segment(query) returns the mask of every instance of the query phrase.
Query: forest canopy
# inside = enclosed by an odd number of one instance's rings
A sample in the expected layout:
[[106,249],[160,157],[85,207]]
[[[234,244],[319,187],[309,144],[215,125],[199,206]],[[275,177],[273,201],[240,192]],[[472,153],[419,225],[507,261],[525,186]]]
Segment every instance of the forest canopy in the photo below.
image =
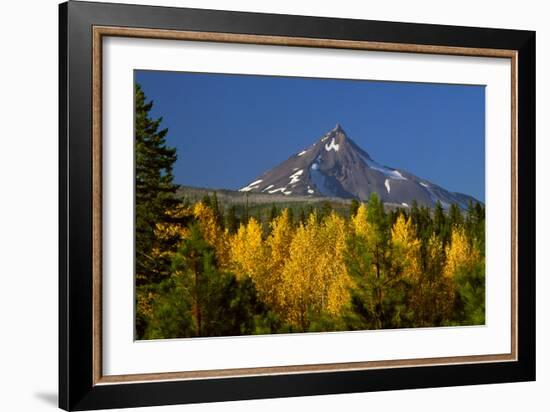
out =
[[414,204],[409,208],[387,209],[374,192],[367,202],[352,201],[345,210],[333,208],[328,202],[320,206],[279,207],[275,204],[252,215],[247,198],[242,205],[222,204],[214,191],[198,201],[179,196],[171,173],[178,154],[166,144],[167,129],[160,129],[162,119],[151,119],[152,102],[148,102],[141,88],[136,84],[136,339],[149,339],[323,331],[339,331],[485,324],[485,208],[481,203],[470,204],[466,211],[453,204],[446,211],[439,202],[434,209]]

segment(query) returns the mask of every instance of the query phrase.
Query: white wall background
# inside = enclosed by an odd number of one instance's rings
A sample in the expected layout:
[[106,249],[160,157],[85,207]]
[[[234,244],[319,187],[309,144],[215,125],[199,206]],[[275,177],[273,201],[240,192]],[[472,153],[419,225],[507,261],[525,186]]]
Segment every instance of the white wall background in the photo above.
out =
[[[0,8],[0,189],[0,394],[0,411],[41,411],[56,409],[57,400],[57,72],[57,0],[29,0],[22,2],[3,2]],[[548,213],[544,206],[550,201],[545,180],[550,174],[549,119],[550,28],[545,2],[534,0],[513,1],[505,0],[445,2],[434,0],[398,0],[382,2],[281,0],[260,1],[248,0],[163,0],[149,0],[142,3],[220,9],[459,25],[529,29],[537,31],[537,257],[537,312],[538,382],[528,383],[297,398],[151,408],[142,410],[204,411],[355,410],[459,411],[478,410],[516,411],[520,410],[545,411],[550,403],[545,392],[550,386],[550,303],[546,297],[550,291],[550,284],[547,274],[550,269],[546,254],[550,244],[544,234],[550,231]]]

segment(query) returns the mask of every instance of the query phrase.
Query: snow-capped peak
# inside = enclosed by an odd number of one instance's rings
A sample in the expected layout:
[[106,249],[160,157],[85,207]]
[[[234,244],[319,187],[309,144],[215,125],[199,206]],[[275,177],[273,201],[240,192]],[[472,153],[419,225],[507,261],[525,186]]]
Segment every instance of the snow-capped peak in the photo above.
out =
[[[282,163],[268,170],[255,180],[240,189],[243,192],[254,192],[268,194],[282,194],[290,196],[320,196],[344,198],[353,198],[366,201],[374,191],[383,202],[408,207],[415,201],[420,205],[434,206],[438,201],[445,207],[453,203],[464,205],[469,201],[478,202],[469,196],[451,192],[422,178],[418,178],[404,170],[385,165],[376,161],[347,135],[339,123],[308,147],[302,149]],[[379,139],[384,136],[372,136]]]
[[327,133],[320,138],[321,142],[324,142],[330,138],[334,138],[340,136],[346,137],[346,134],[340,123],[337,123],[336,126]]
[[325,150],[328,151],[333,150],[338,151],[339,149],[339,144],[335,143],[335,139],[333,138],[332,137],[330,144],[325,144]]

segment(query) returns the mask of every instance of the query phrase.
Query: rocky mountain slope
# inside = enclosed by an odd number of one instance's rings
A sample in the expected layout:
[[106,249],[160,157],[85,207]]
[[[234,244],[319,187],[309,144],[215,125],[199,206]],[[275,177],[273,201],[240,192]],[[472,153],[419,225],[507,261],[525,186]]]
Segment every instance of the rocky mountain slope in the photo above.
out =
[[323,196],[334,198],[368,200],[372,192],[376,192],[383,202],[409,207],[415,199],[419,205],[434,206],[439,201],[446,210],[453,202],[462,208],[466,208],[469,202],[479,202],[474,198],[464,194],[449,191],[425,179],[420,178],[404,170],[382,165],[371,158],[372,157],[349,137],[339,124],[310,146],[289,158],[279,165],[267,171],[239,190],[242,192],[272,194],[291,196],[299,195],[316,197]]

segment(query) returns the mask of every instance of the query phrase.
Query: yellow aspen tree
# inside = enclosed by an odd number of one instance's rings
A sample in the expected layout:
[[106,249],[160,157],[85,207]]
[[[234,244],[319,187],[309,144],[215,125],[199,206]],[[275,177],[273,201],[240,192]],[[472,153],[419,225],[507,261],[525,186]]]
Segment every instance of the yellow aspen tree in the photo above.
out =
[[406,219],[404,215],[400,214],[397,219],[391,230],[391,243],[393,255],[393,262],[398,268],[401,274],[405,277],[412,280],[418,280],[421,272],[420,253],[421,242],[416,237],[414,228],[410,218]]
[[450,244],[446,246],[445,250],[446,254],[446,261],[443,272],[444,276],[448,278],[453,278],[459,268],[464,267],[471,268],[478,258],[478,253],[469,243],[463,228],[455,227],[452,230]]
[[357,211],[356,215],[352,217],[351,222],[351,226],[355,234],[366,239],[371,231],[370,225],[367,219],[367,206],[362,202]]
[[265,296],[265,302],[269,304],[278,312],[284,312],[284,288],[282,287],[284,267],[289,258],[290,252],[290,247],[294,234],[294,230],[288,209],[284,209],[281,214],[274,219],[271,223],[271,233],[267,239],[266,244],[270,258],[268,263],[269,269],[267,276],[269,277],[266,281],[266,290],[263,291]]
[[319,238],[321,254],[317,270],[323,292],[321,309],[333,315],[337,315],[341,311],[342,307],[348,303],[350,298],[349,289],[352,284],[345,262],[346,248],[346,224],[343,218],[338,215],[333,211],[324,221],[320,229]]
[[428,270],[432,279],[428,286],[430,290],[428,292],[429,298],[429,302],[423,302],[423,309],[427,316],[428,320],[427,325],[433,324],[433,318],[438,317],[447,318],[452,310],[453,302],[453,297],[454,283],[451,278],[445,276],[441,276],[443,271],[445,262],[443,245],[441,239],[433,232],[428,240],[427,247]]
[[443,245],[441,239],[434,233],[432,233],[428,241],[427,248],[427,254],[429,261],[432,265],[437,265],[437,262],[441,261],[443,253]]
[[317,292],[315,278],[317,274],[316,269],[319,255],[318,244],[319,246],[318,235],[317,218],[316,213],[312,213],[309,217],[307,223],[298,227],[290,245],[289,252],[289,258],[284,266],[283,273],[283,282],[281,286],[283,290],[284,302],[286,309],[285,313],[281,314],[284,320],[306,331],[308,323],[307,316],[307,312],[310,306],[317,301]]
[[241,224],[236,234],[231,238],[230,245],[230,259],[232,268],[238,278],[249,276],[254,283],[261,296],[267,288],[266,283],[266,269],[268,258],[267,250],[262,237],[262,226],[253,218],[251,218],[247,224]]
[[348,248],[347,253],[349,257],[348,270],[350,265],[353,266],[352,272],[356,274],[361,274],[361,278],[371,271],[372,260],[370,255],[371,253],[371,247],[369,247],[368,240],[372,233],[372,227],[367,218],[367,206],[362,202],[359,206],[355,215],[351,217],[348,236],[352,246]]
[[342,308],[349,300],[349,287],[351,283],[344,260],[346,244],[345,239],[345,221],[334,212],[319,224],[315,213],[310,215],[306,224],[298,228],[290,246],[290,256],[283,269],[283,285],[285,301],[287,309],[286,320],[294,324],[303,330],[307,330],[308,322],[307,315],[309,311],[319,314],[325,312],[335,315],[339,313]]
[[229,265],[229,236],[228,231],[224,231],[217,223],[215,214],[213,210],[202,202],[199,202],[194,205],[193,212],[194,216],[198,219],[200,226],[201,232],[204,238],[209,244],[213,246],[216,252],[216,257],[220,268],[227,268]]
[[230,259],[232,270],[235,270],[236,277],[240,278],[248,276],[247,241],[247,229],[246,224],[241,223],[236,233],[231,237],[230,242]]
[[364,256],[356,256],[355,260],[359,265],[364,273],[368,273],[372,270],[378,273],[379,271],[380,262],[383,258],[384,253],[379,246],[381,242],[381,234],[375,223],[369,220],[368,207],[364,202],[359,207],[356,215],[351,220],[352,233],[355,237],[360,246],[361,253],[370,255],[372,259],[370,259],[372,267],[367,267],[364,265],[368,262],[364,259]]

